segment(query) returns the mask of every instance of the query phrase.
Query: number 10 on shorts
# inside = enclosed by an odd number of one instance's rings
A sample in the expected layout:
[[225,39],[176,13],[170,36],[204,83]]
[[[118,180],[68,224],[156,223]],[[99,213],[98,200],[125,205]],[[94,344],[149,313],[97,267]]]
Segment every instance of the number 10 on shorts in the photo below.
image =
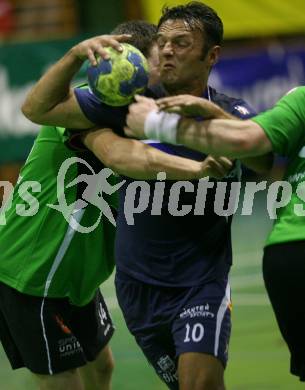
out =
[[202,340],[204,336],[204,326],[200,323],[195,323],[194,325],[190,325],[188,322],[186,325],[186,332],[184,342],[187,343],[191,341],[196,342],[196,343]]

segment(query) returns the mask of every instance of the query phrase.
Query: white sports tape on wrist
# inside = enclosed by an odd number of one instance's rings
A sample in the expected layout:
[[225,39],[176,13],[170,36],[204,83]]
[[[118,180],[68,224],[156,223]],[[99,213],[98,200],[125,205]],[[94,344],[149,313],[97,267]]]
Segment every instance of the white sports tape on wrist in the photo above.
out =
[[176,144],[177,136],[177,131],[178,123],[181,117],[177,114],[174,113],[158,112],[154,110],[149,113],[145,121],[144,128],[144,133],[148,139],[152,139],[159,140],[166,143]]

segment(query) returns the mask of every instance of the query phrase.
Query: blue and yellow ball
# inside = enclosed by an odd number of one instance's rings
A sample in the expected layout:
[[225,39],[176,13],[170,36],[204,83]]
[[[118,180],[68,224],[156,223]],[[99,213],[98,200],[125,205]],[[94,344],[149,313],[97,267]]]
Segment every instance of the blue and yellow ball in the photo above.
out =
[[97,66],[89,65],[87,71],[89,87],[96,97],[102,102],[111,106],[122,106],[131,103],[135,94],[141,94],[144,92],[148,82],[148,67],[147,60],[141,52],[130,44],[122,43],[123,51],[119,52],[110,47],[104,49],[109,53],[110,59],[105,61],[99,57],[97,59]]

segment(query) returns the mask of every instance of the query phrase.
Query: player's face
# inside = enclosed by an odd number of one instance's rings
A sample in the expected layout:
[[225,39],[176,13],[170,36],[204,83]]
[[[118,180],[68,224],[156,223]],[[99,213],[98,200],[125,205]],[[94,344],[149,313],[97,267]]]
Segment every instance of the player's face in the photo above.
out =
[[199,27],[192,30],[184,20],[179,19],[177,20],[168,20],[160,26],[157,37],[157,42],[159,50],[160,70],[161,81],[169,92],[175,93],[183,91],[195,94],[200,94],[195,91],[202,91],[206,86],[209,72],[212,65],[216,62],[218,55],[218,46],[211,49],[203,59],[203,48],[205,43],[201,29]]
[[156,84],[160,81],[160,74],[159,59],[159,55],[158,48],[157,44],[154,44],[151,49],[147,58],[147,60],[149,68],[149,81],[148,85],[150,86]]

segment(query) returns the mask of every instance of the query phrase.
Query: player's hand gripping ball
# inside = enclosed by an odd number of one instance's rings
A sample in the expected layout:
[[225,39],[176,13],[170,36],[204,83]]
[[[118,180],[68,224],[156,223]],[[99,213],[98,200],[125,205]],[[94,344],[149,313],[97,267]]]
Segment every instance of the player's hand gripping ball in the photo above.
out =
[[133,99],[134,95],[143,93],[148,83],[148,66],[146,58],[140,51],[130,44],[122,43],[123,51],[119,52],[110,47],[104,48],[109,52],[110,60],[104,60],[99,57],[97,59],[97,66],[89,65],[87,71],[89,87],[96,97],[105,104],[112,106],[119,106],[128,105]]

